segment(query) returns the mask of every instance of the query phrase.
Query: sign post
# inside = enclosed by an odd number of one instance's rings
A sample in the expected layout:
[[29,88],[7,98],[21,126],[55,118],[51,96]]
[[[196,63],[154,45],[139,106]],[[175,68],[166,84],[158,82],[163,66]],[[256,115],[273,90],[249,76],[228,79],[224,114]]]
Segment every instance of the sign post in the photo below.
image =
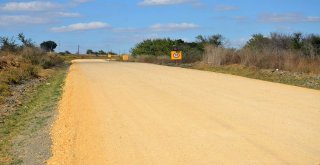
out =
[[177,64],[179,63],[177,62],[182,60],[182,51],[181,51],[175,46],[171,52],[171,59],[173,62],[174,60],[177,66]]
[[128,61],[129,59],[129,55],[122,55],[122,60],[124,61]]
[[171,60],[182,60],[182,51],[171,51]]

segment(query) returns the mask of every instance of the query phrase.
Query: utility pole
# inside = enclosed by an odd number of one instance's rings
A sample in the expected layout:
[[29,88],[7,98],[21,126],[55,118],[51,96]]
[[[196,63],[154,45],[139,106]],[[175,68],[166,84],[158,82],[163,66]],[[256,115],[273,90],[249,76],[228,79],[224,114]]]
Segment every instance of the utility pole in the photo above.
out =
[[78,45],[78,49],[77,53],[79,56],[80,52],[80,45]]

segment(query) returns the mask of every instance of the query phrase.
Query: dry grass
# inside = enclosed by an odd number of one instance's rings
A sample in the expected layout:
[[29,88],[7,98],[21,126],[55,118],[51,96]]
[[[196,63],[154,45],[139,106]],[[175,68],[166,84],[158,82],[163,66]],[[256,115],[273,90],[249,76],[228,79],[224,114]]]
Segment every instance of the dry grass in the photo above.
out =
[[39,77],[39,72],[43,69],[45,69],[62,64],[63,63],[63,59],[57,55],[53,54],[47,54],[39,49],[35,48],[25,48],[18,52],[8,52],[0,51],[0,104],[6,96],[10,95],[10,85],[20,84],[31,79]]
[[167,64],[173,62],[169,59],[171,58],[167,56],[157,56],[145,55],[142,55],[134,57],[130,56],[129,61],[134,62],[144,62],[148,63],[163,64]]
[[232,50],[223,48],[219,48],[211,46],[205,46],[205,54],[203,60],[206,64],[217,66],[227,65],[234,64],[239,64],[248,67],[255,67],[259,69],[272,69],[276,70],[277,69],[286,71],[297,72],[309,73],[316,74],[320,74],[320,57],[307,57],[297,52],[291,51],[284,51],[270,50],[266,49],[261,51],[256,51],[248,49],[244,49],[237,51]]

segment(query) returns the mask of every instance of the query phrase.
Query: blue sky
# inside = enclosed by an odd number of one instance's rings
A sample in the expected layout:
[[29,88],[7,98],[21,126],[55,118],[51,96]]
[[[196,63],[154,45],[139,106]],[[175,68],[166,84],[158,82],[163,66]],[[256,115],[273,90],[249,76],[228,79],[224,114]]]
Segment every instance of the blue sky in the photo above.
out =
[[182,39],[186,41],[194,41],[196,36],[200,34],[203,35],[221,34],[227,39],[229,47],[241,47],[250,37],[253,33],[261,33],[268,36],[272,32],[290,33],[294,32],[313,33],[319,34],[320,22],[319,0],[236,0],[124,0],[59,0],[55,1],[45,0],[32,1],[26,0],[0,0],[0,36],[15,36],[22,31],[26,36],[31,38],[38,44],[46,40],[52,40],[60,44],[56,51],[63,51],[68,50],[76,53],[78,43],[83,54],[87,49],[111,51],[119,53],[124,53],[129,52],[132,47],[139,42],[145,39],[152,38],[164,38],[169,37],[175,39]]

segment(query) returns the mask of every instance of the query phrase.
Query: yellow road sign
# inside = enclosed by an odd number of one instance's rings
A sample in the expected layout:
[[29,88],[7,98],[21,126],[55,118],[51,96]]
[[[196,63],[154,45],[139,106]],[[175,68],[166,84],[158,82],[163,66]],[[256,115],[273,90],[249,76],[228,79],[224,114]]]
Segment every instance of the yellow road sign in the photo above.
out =
[[128,61],[129,59],[129,55],[123,55],[122,58],[123,61]]
[[171,60],[182,60],[182,51],[171,51]]

